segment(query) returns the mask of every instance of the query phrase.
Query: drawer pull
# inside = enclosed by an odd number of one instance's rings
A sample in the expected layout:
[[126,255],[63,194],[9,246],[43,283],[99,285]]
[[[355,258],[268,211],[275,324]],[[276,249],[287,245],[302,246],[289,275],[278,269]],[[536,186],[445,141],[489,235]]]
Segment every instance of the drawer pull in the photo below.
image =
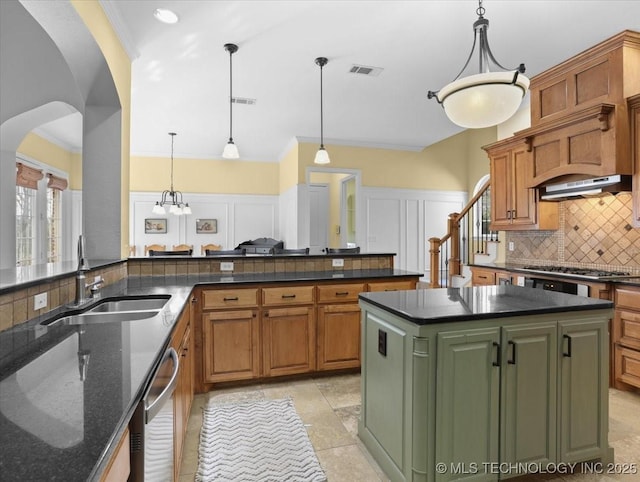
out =
[[483,275],[478,275],[478,278],[483,279],[488,279],[488,277]]
[[234,297],[224,297],[223,300],[226,301],[238,301],[239,298],[236,296]]
[[398,291],[398,289],[390,288],[386,288],[384,291],[388,292],[391,291]]
[[517,346],[515,342],[509,339],[508,344],[512,346],[512,356],[507,362],[508,364],[515,365],[516,363],[516,346]]
[[284,294],[280,297],[283,299],[292,299],[296,297],[296,295],[294,294]]
[[335,292],[335,296],[345,296],[349,294],[349,292],[347,291],[343,291],[341,292]]

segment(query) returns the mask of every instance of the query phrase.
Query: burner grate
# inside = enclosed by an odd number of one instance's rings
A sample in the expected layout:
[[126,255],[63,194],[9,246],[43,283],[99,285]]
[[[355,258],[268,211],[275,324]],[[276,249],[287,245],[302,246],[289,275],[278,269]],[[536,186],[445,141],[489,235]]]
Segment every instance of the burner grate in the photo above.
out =
[[628,276],[631,274],[627,272],[609,271],[599,270],[595,269],[579,268],[556,266],[525,266],[524,269],[547,272],[565,274],[591,277],[595,278],[599,278],[621,276]]

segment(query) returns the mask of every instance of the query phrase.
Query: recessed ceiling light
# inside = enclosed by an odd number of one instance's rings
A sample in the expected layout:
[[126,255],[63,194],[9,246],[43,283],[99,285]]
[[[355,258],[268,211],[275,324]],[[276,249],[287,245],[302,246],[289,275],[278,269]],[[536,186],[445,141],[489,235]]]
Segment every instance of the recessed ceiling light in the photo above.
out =
[[178,22],[178,16],[172,11],[167,9],[159,8],[154,11],[155,18],[164,23],[173,24]]

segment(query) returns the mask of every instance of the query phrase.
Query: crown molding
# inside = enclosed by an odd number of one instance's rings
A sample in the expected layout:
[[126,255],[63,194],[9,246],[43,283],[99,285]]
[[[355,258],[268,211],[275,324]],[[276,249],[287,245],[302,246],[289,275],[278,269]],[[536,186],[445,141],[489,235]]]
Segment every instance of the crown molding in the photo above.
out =
[[118,9],[114,0],[98,0],[104,11],[110,23],[121,43],[131,62],[138,58],[140,54],[135,45],[131,35]]

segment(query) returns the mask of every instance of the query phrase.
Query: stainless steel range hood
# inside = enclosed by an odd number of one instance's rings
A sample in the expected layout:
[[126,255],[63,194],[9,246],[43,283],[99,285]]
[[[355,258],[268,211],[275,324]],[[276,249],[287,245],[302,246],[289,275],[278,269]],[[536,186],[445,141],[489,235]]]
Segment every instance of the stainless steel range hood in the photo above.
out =
[[598,195],[607,192],[616,193],[620,192],[631,191],[631,176],[625,175],[612,175],[595,178],[548,185],[541,187],[541,200],[559,201],[570,198],[583,196],[585,197]]

